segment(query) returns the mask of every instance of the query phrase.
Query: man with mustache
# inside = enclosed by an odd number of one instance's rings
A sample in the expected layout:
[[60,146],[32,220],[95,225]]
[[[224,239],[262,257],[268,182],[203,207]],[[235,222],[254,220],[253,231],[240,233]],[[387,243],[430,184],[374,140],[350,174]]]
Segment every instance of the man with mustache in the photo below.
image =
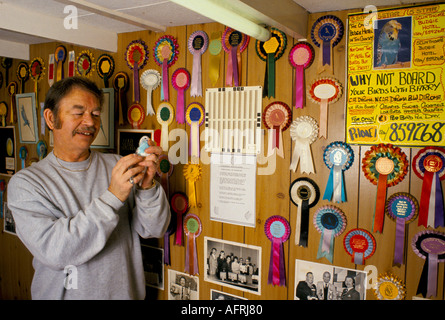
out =
[[150,140],[150,147],[146,149],[147,157],[132,154],[124,157],[92,151],[90,147],[100,129],[100,115],[103,98],[102,93],[92,81],[79,77],[69,77],[53,84],[46,96],[44,114],[46,123],[54,134],[54,149],[47,157],[35,164],[18,172],[11,178],[8,188],[8,204],[15,219],[18,236],[34,256],[33,265],[35,272],[31,289],[32,299],[143,299],[145,295],[145,281],[139,237],[161,237],[165,232],[170,219],[169,204],[162,187],[154,180],[158,157],[163,151]]

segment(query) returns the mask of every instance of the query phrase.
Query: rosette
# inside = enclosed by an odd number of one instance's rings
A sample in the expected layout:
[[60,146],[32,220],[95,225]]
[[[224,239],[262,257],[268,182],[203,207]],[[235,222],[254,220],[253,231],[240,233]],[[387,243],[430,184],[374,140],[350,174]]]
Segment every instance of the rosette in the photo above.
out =
[[326,70],[333,74],[333,69],[332,48],[336,46],[341,40],[343,36],[344,30],[344,26],[342,21],[338,17],[331,15],[326,15],[317,19],[313,25],[311,31],[311,38],[317,47],[321,47],[322,53],[319,58],[318,74]]
[[229,27],[227,27],[224,32],[221,40],[223,49],[229,54],[227,67],[226,74],[226,86],[232,86],[232,82],[235,87],[239,86],[240,82],[241,53],[246,49],[250,39],[250,37],[244,34]]
[[38,93],[38,83],[43,77],[45,73],[45,68],[43,59],[39,57],[35,57],[37,58],[32,59],[29,65],[29,72],[30,76],[34,81],[34,90],[36,97],[36,109],[38,106],[38,100],[39,102]]
[[417,225],[430,226],[436,228],[440,226],[444,226],[444,205],[442,191],[441,180],[445,180],[445,148],[439,147],[426,147],[418,151],[418,152],[413,159],[412,168],[416,175],[423,180],[420,202],[419,220]]
[[201,57],[203,53],[207,50],[209,43],[209,39],[207,33],[201,30],[192,33],[188,40],[188,48],[190,52],[193,56],[193,62],[192,77],[191,90],[190,94],[192,97],[197,96],[202,96],[202,82],[201,61]]
[[90,77],[95,67],[94,57],[92,53],[87,50],[83,50],[78,56],[76,62],[76,70],[77,74],[81,76]]
[[127,116],[128,122],[132,125],[133,129],[139,129],[141,124],[144,122],[145,118],[145,113],[143,107],[138,103],[133,103],[128,109]]
[[412,247],[414,252],[421,258],[426,260],[422,272],[418,286],[417,294],[421,294],[425,297],[437,296],[438,264],[445,261],[445,234],[437,231],[429,230],[418,232],[412,239]]
[[373,289],[374,293],[378,300],[401,300],[405,299],[406,291],[405,285],[403,283],[400,278],[390,273],[386,273],[378,276],[376,285]]
[[339,208],[332,206],[327,205],[319,208],[316,212],[313,219],[313,223],[317,230],[321,235],[317,256],[317,259],[320,259],[325,256],[332,264],[333,260],[334,244],[335,237],[338,237],[345,230],[346,226],[346,218],[343,212]]
[[55,64],[57,65],[56,69],[56,73],[55,82],[64,78],[64,74],[63,65],[66,59],[67,52],[66,48],[62,45],[56,47],[54,56],[55,60]]
[[148,60],[149,55],[148,48],[143,40],[134,40],[129,43],[126,49],[125,59],[129,68],[133,70],[133,78],[134,94],[133,101],[138,103],[140,102],[139,79],[139,69],[143,69]]
[[209,45],[209,51],[210,55],[209,62],[209,77],[211,81],[212,87],[215,87],[218,81],[220,73],[220,53],[222,49],[221,36],[221,32],[212,32]]
[[271,36],[269,40],[265,42],[260,41],[256,39],[256,52],[260,59],[266,62],[266,67],[264,83],[263,90],[263,97],[275,97],[275,61],[279,59],[283,55],[287,45],[287,38],[285,33],[280,30],[275,28],[270,28]]
[[197,199],[195,187],[195,183],[201,178],[202,169],[200,164],[195,164],[189,163],[185,165],[184,164],[183,173],[186,180],[187,180],[189,193],[188,196],[190,203],[190,207],[196,207],[197,203]]
[[157,110],[157,120],[161,125],[161,136],[160,145],[163,150],[163,151],[167,152],[169,148],[168,133],[168,128],[171,123],[172,123],[174,116],[174,111],[172,105],[168,102],[161,102]]
[[185,91],[189,88],[190,84],[190,75],[187,69],[183,68],[179,68],[174,71],[172,78],[172,84],[174,88],[178,91],[177,99],[176,112],[176,120],[178,124],[184,124],[185,120],[184,116],[185,96]]
[[17,79],[19,80],[21,89],[20,93],[24,93],[25,89],[25,83],[29,78],[29,69],[28,64],[24,62],[20,62],[18,65],[17,70]]
[[10,119],[9,123],[10,125],[14,124],[15,117],[14,116],[14,110],[16,110],[16,101],[15,97],[18,92],[17,93],[18,86],[17,82],[13,81],[11,81],[6,88],[9,96],[10,96],[11,100],[10,99],[10,104],[9,119]]
[[328,109],[328,103],[335,103],[342,95],[342,87],[340,83],[334,78],[325,77],[317,79],[308,87],[308,91],[309,97],[314,103],[320,103],[320,121],[319,119],[320,126],[319,137],[327,138]]
[[274,215],[267,219],[264,227],[265,233],[268,239],[272,242],[272,246],[270,256],[270,261],[268,279],[268,284],[284,286],[286,285],[285,270],[285,261],[284,256],[283,243],[288,240],[291,232],[290,224],[285,218],[278,215]]
[[41,160],[46,157],[47,153],[47,146],[45,141],[43,140],[39,140],[36,146],[37,156],[38,154],[39,160]]
[[200,151],[200,131],[199,127],[204,123],[205,115],[204,107],[199,102],[193,102],[188,105],[186,112],[186,121],[190,128],[190,142],[189,153],[191,157],[191,163],[199,163]]
[[289,190],[290,198],[293,204],[297,206],[298,209],[297,212],[295,234],[295,244],[300,246],[307,247],[309,227],[309,209],[315,206],[319,200],[320,196],[319,188],[314,181],[308,178],[299,178],[293,181],[291,185]]
[[396,221],[396,233],[394,255],[394,265],[400,265],[403,263],[404,251],[405,229],[405,225],[413,221],[417,216],[419,207],[417,200],[413,196],[408,193],[402,192],[393,194],[387,201],[386,204],[385,212],[391,219]]
[[354,160],[354,154],[352,148],[346,143],[340,141],[336,141],[329,144],[324,151],[323,157],[325,165],[330,169],[330,173],[323,198],[325,200],[341,203],[342,202],[346,202],[346,195],[344,181],[344,171],[350,168]]
[[176,225],[175,244],[183,246],[183,216],[189,208],[189,204],[187,196],[181,192],[175,192],[171,198],[170,202],[171,208],[175,214],[176,220]]
[[157,70],[153,69],[148,69],[141,74],[141,78],[140,78],[142,86],[147,92],[147,116],[149,115],[153,115],[155,114],[152,103],[152,91],[157,88],[161,81],[161,76],[159,72]]
[[300,172],[309,174],[315,172],[311,152],[310,145],[317,139],[318,135],[318,125],[315,119],[309,116],[300,116],[293,121],[290,127],[290,135],[293,141],[295,141],[294,148],[290,170],[293,170],[295,172],[298,164],[300,161]]
[[113,82],[113,86],[116,91],[118,95],[118,103],[119,121],[119,125],[121,125],[124,123],[123,112],[123,108],[122,103],[126,101],[125,97],[125,93],[128,89],[129,85],[129,79],[128,75],[124,72],[118,72],[115,76]]
[[184,219],[184,230],[187,238],[186,247],[185,270],[188,274],[195,275],[199,274],[199,268],[198,264],[197,255],[196,238],[201,234],[202,230],[202,226],[201,221],[197,215],[188,212]]
[[376,249],[376,243],[374,238],[371,233],[363,229],[356,228],[349,231],[345,236],[343,242],[344,247],[346,251],[352,258],[353,263],[362,265],[365,264],[365,260],[371,257],[374,253]]
[[178,44],[175,38],[169,35],[166,35],[159,38],[155,44],[153,50],[153,54],[155,61],[158,65],[162,67],[161,97],[161,100],[165,101],[169,101],[169,97],[168,68],[174,64],[178,58]]
[[169,188],[168,179],[171,175],[173,171],[174,166],[173,165],[169,160],[167,154],[161,154],[158,159],[157,170],[157,174],[160,176],[161,180],[161,184],[168,198],[169,194]]
[[24,146],[22,146],[19,150],[19,157],[21,160],[21,164],[22,168],[25,168],[26,164],[26,159],[28,155],[28,151],[26,147]]
[[109,83],[108,85],[109,80],[114,72],[115,67],[115,63],[113,58],[109,55],[104,53],[104,54],[100,55],[97,61],[96,66],[96,70],[98,74],[104,81],[104,87],[108,89]]
[[314,49],[310,43],[302,41],[294,45],[289,54],[289,61],[291,65],[295,68],[295,108],[303,108],[304,104],[304,69],[305,69],[312,65],[315,55]]
[[366,152],[362,160],[362,169],[366,178],[371,182],[377,186],[377,194],[375,212],[373,226],[373,232],[383,232],[383,225],[385,206],[387,187],[394,186],[403,180],[407,173],[408,163],[407,157],[401,149],[390,144],[380,144],[378,145],[374,145]]
[[272,103],[271,103],[264,109],[263,114],[263,122],[267,129],[269,129],[268,134],[268,156],[272,155],[276,148],[276,154],[284,158],[282,132],[286,130],[290,126],[292,119],[292,112],[288,105],[283,102],[277,101]]

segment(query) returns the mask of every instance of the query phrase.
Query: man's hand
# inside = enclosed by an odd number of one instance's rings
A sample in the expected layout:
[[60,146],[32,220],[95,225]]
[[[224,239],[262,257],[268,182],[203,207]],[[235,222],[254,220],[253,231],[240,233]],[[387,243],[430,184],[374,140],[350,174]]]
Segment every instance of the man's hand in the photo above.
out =
[[162,148],[158,146],[151,140],[149,140],[148,143],[150,147],[145,149],[145,153],[150,154],[142,160],[144,161],[139,162],[138,165],[146,168],[145,174],[141,180],[141,185],[140,183],[141,188],[148,188],[152,186],[153,181],[155,174],[156,176],[158,162],[158,158],[162,153]]

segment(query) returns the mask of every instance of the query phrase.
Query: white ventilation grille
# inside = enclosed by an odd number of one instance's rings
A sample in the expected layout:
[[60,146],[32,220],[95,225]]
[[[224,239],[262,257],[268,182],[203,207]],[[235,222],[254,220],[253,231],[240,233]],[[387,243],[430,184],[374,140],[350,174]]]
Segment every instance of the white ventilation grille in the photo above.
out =
[[211,88],[206,90],[206,104],[205,108],[206,114],[205,122],[206,130],[205,138],[206,144],[205,150],[208,152],[226,152],[240,154],[259,154],[261,150],[262,95],[262,86],[252,86],[250,87],[239,87]]

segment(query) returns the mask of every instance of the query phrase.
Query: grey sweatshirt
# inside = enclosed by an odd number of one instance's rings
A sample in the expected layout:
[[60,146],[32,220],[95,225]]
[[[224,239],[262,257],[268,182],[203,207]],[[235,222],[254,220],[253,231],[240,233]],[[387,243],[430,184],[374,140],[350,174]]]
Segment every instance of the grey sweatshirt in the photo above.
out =
[[88,167],[89,159],[81,162],[64,162],[56,159],[53,153],[37,163],[16,173],[10,180],[8,187],[8,205],[14,217],[18,236],[33,255],[33,266],[35,270],[31,291],[32,299],[143,299],[145,295],[145,281],[139,235],[144,238],[161,237],[167,229],[170,219],[169,203],[163,190],[159,184],[148,190],[139,190],[135,187],[127,200],[124,204],[108,190],[112,170],[120,156],[92,151],[90,156],[92,163],[87,171],[74,172],[66,169],[75,170]]

